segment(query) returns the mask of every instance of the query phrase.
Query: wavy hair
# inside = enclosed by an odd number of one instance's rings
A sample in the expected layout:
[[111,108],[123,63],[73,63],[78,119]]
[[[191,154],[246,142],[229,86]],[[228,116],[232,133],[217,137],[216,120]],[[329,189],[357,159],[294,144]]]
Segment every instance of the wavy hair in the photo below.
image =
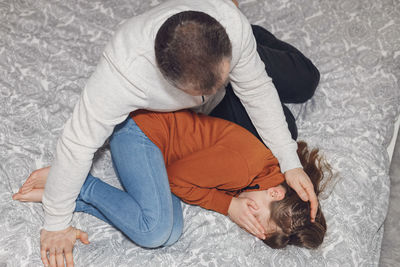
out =
[[[271,203],[271,215],[270,219],[280,228],[280,230],[268,236],[263,242],[273,248],[283,248],[289,245],[293,245],[313,249],[319,247],[322,243],[327,230],[326,221],[319,204],[314,224],[310,219],[310,204],[301,200],[297,193],[284,182],[282,185],[286,188],[286,195],[282,200]],[[309,151],[307,144],[301,141],[298,144],[298,154],[305,173],[309,176],[313,184],[315,192],[317,196],[324,190],[328,182],[333,176],[331,167],[322,156],[318,154],[319,150],[315,149]],[[324,178],[324,170],[329,174],[324,181],[323,187],[320,183]]]

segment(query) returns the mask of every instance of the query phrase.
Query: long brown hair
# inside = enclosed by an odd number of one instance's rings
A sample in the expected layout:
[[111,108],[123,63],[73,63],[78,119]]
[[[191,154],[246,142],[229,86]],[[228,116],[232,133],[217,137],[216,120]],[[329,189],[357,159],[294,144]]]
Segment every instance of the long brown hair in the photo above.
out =
[[[273,233],[264,240],[264,243],[273,248],[283,248],[289,245],[293,245],[313,249],[321,245],[327,230],[326,220],[319,205],[314,224],[310,220],[310,204],[301,200],[297,193],[284,182],[282,185],[286,188],[286,195],[282,200],[271,203],[271,215],[270,219],[282,230]],[[318,154],[319,150],[315,149],[309,151],[307,144],[301,141],[298,144],[298,154],[305,173],[309,176],[313,184],[315,192],[317,196],[322,192],[333,175],[330,165],[326,162],[322,156]],[[322,186],[321,182],[324,178],[324,171],[327,171],[329,175]]]

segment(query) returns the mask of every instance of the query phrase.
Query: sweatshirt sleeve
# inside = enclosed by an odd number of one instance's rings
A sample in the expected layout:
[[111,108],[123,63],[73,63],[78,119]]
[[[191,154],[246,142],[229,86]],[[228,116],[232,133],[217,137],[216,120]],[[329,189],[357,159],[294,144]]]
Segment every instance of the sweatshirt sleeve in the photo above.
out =
[[265,70],[265,66],[257,53],[256,42],[250,24],[244,15],[240,12],[241,20],[241,31],[240,58],[237,63],[233,68],[230,75],[230,80],[234,91],[244,106],[249,116],[262,139],[279,161],[282,172],[295,168],[302,167],[296,152],[297,148],[297,144],[291,137],[276,88]]
[[75,201],[91,167],[93,156],[97,149],[103,145],[105,141],[111,134],[115,126],[124,120],[132,110],[146,107],[146,100],[145,93],[134,86],[123,75],[121,71],[104,52],[95,71],[89,79],[73,111],[72,115],[65,124],[62,134],[57,143],[55,157],[47,180],[43,197],[44,221],[43,228],[49,231],[55,231],[65,229],[70,225],[75,205]]

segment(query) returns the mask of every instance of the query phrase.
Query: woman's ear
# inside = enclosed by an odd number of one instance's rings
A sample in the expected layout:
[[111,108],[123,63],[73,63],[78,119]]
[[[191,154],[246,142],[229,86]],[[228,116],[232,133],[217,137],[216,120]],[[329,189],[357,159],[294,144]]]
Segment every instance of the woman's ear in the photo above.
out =
[[281,186],[277,185],[279,186],[269,188],[269,193],[273,200],[276,201],[282,200],[285,196],[285,189]]

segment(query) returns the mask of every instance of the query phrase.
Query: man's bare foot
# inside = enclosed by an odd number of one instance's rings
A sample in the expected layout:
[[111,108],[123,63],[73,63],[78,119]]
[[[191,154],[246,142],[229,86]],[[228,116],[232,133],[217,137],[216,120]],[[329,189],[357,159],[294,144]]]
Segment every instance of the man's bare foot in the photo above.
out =
[[44,189],[32,189],[32,190],[24,194],[20,193],[19,192],[13,195],[13,200],[17,200],[23,202],[41,202],[44,193]]
[[45,187],[45,184],[50,170],[50,166],[33,171],[25,182],[21,187],[18,192],[18,193],[25,194],[29,192],[34,189],[40,189]]

